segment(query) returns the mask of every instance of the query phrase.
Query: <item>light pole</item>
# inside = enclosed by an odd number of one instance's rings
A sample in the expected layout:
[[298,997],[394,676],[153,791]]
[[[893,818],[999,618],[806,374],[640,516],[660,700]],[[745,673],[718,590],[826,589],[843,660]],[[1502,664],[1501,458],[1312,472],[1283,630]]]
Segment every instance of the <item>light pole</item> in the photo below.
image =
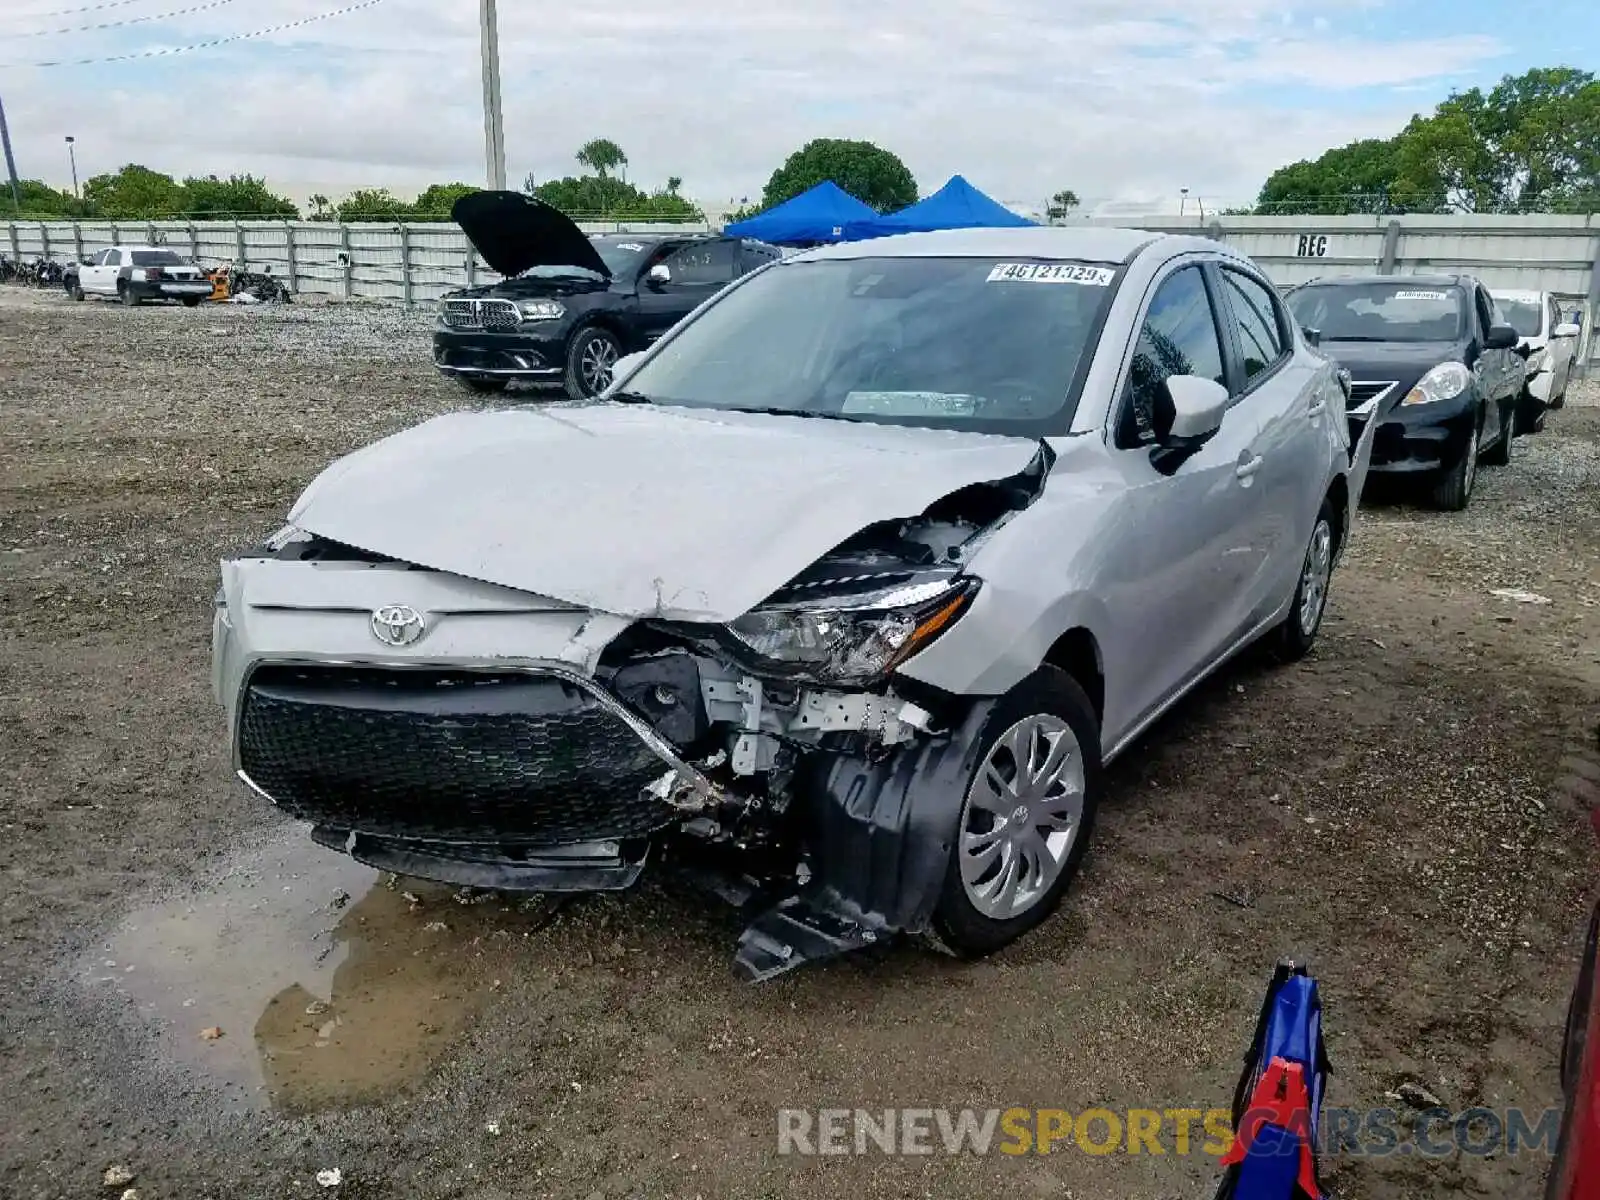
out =
[[3,106],[0,102],[0,145],[3,149],[13,203],[16,213],[21,214],[20,187]]
[[1187,198],[1189,193],[1189,188],[1185,187],[1180,189],[1180,211],[1179,216],[1181,217],[1185,214]]
[[480,0],[481,54],[482,61],[484,118],[488,188],[500,190],[506,189],[506,176],[500,83],[496,0]]
[[77,200],[81,198],[75,160],[75,137],[68,135],[65,139],[69,153],[74,191],[74,196]]

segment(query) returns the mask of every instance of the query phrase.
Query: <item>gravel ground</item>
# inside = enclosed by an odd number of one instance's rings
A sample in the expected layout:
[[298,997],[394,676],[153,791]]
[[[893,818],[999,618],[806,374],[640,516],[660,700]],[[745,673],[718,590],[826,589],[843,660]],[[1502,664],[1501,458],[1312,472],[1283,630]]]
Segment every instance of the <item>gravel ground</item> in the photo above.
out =
[[[799,1159],[775,1153],[778,1107],[1195,1107],[1226,1105],[1271,962],[1286,951],[1310,958],[1324,984],[1337,1105],[1378,1106],[1401,1083],[1418,1082],[1456,1111],[1478,1104],[1538,1111],[1557,1101],[1556,1050],[1596,860],[1582,817],[1580,772],[1593,771],[1600,645],[1600,388],[1580,388],[1507,468],[1484,471],[1471,511],[1449,516],[1388,503],[1362,510],[1317,652],[1294,669],[1244,659],[1210,682],[1114,767],[1093,855],[1059,918],[993,961],[958,966],[905,946],[747,989],[728,973],[733,921],[659,890],[553,908],[384,881],[308,840],[231,782],[206,676],[216,559],[275,526],[298,489],[336,454],[465,401],[426,365],[427,315],[351,307],[125,309],[0,288],[0,974],[10,1002],[0,1011],[0,1196],[115,1196],[123,1167],[143,1200],[206,1197],[740,1197],[1209,1196],[1216,1170],[1202,1154],[1138,1154]],[[1326,1179],[1345,1198],[1536,1194],[1542,1156],[1338,1158]],[[1549,604],[1498,598],[1494,588],[1528,589]]]

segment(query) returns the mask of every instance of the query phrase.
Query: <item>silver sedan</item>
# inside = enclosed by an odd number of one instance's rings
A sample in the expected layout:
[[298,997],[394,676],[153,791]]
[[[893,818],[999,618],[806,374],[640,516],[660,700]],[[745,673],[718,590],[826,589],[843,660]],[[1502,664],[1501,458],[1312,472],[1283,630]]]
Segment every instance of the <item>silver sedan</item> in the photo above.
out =
[[770,264],[710,300],[643,354],[621,361],[611,390],[597,401],[458,413],[427,422],[340,459],[309,485],[278,535],[223,565],[215,622],[215,678],[241,779],[328,845],[381,868],[477,886],[563,892],[628,888],[646,870],[680,870],[751,910],[735,961],[750,979],[906,932],[966,957],[994,951],[1045,919],[1059,902],[1089,841],[1106,764],[1227,657],[1257,641],[1288,661],[1311,649],[1364,481],[1372,431],[1346,415],[1346,382],[1307,342],[1255,265],[1213,241],[1128,230],[1031,228],[906,235],[810,251]]

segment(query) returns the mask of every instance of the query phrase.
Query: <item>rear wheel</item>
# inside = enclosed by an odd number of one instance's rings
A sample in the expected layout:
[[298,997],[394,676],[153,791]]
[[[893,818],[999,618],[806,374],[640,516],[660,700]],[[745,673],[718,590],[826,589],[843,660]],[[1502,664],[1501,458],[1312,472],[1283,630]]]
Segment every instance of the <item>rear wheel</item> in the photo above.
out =
[[1432,487],[1431,498],[1434,506],[1447,511],[1464,511],[1468,505],[1476,479],[1478,451],[1478,431],[1474,430],[1459,460]]
[[489,395],[503,393],[508,385],[508,381],[502,378],[486,377],[478,377],[458,375],[454,377],[459,386],[476,395]]
[[74,276],[69,280],[68,287],[68,293],[71,299],[76,302],[81,302],[85,300],[85,295],[78,277]]
[[1100,729],[1091,703],[1075,679],[1056,667],[1044,666],[998,701],[982,730],[975,768],[962,803],[946,877],[933,917],[932,937],[939,947],[959,957],[977,957],[998,950],[1044,921],[1057,907],[1087,848],[1101,788]]
[[139,299],[125,280],[118,283],[118,296],[121,303],[130,307],[139,305]]
[[1510,464],[1514,450],[1514,443],[1519,429],[1518,406],[1514,401],[1501,413],[1501,435],[1494,445],[1482,454],[1482,463],[1491,466],[1505,466]]
[[197,307],[201,302],[202,297],[183,297],[182,302],[185,307]]
[[1318,513],[1303,561],[1301,574],[1288,614],[1271,636],[1271,651],[1280,661],[1289,662],[1304,658],[1314,644],[1325,610],[1333,566],[1335,543],[1335,512],[1329,500],[1324,499]]

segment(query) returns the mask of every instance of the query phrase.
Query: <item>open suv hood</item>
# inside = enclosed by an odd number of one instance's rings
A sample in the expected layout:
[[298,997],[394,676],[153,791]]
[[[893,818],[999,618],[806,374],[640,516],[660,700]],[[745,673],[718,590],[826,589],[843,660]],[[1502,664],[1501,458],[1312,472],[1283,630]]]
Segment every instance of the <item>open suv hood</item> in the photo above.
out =
[[292,525],[362,551],[620,616],[724,623],[745,613],[848,538],[879,521],[916,517],[945,496],[971,485],[1008,479],[1024,471],[1041,452],[1034,439],[829,420],[640,405],[601,404],[449,414],[381,440],[334,463],[308,487],[289,514]]
[[609,279],[612,274],[587,236],[563,212],[525,193],[510,191],[477,191],[460,197],[453,206],[452,215],[490,269],[511,278],[538,266],[568,266],[587,269]]

